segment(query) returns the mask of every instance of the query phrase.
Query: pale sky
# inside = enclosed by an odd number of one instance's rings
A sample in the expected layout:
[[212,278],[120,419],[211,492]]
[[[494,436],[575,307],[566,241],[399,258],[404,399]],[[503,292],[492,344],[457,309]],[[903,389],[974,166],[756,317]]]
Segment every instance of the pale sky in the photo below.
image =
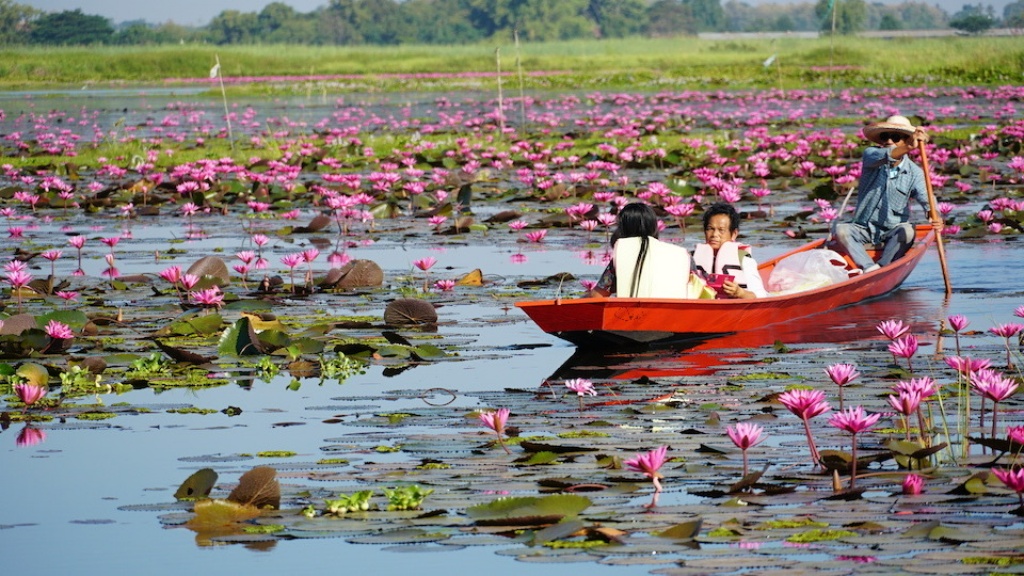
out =
[[[258,12],[274,0],[13,0],[17,3],[30,6],[49,12],[79,9],[84,13],[105,16],[115,23],[142,19],[154,24],[172,21],[178,24],[193,26],[205,25],[224,10],[237,10],[243,12]],[[1001,16],[1003,7],[1012,0],[924,0],[939,6],[951,15],[967,4],[993,5],[997,16]],[[280,0],[302,13],[309,13],[317,8],[328,4],[330,0]],[[771,2],[786,3],[794,0],[745,0],[752,5]],[[884,3],[895,3],[895,0],[884,0]]]

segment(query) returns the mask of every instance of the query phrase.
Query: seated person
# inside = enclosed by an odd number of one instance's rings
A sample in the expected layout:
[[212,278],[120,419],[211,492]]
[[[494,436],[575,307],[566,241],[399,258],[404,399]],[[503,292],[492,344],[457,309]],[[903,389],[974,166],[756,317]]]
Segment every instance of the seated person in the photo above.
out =
[[749,245],[744,245],[736,242],[739,232],[739,215],[730,203],[720,202],[710,206],[703,214],[703,224],[706,242],[696,245],[693,256],[693,264],[697,273],[706,276],[710,274],[722,274],[734,276],[734,280],[726,281],[718,291],[719,297],[748,299],[768,296]]
[[[891,116],[884,122],[872,124],[863,129],[864,136],[873,143],[862,153],[862,172],[858,187],[858,200],[852,223],[834,223],[835,237],[856,265],[866,273],[887,265],[904,254],[912,244],[915,237],[914,225],[910,224],[910,200],[916,200],[928,214],[927,192],[923,170],[909,158],[908,154],[918,146],[918,141],[928,141],[928,135],[922,128],[913,126],[907,117]],[[864,244],[885,245],[877,262],[873,261],[864,248]],[[941,222],[935,224],[937,232],[941,232]]]
[[612,294],[631,297],[670,298],[687,298],[687,284],[690,273],[690,261],[688,252],[684,248],[659,241],[657,217],[649,205],[642,203],[631,203],[621,209],[617,217],[617,227],[610,238],[613,249],[612,260],[606,268],[598,283],[592,291],[590,296],[608,296]]

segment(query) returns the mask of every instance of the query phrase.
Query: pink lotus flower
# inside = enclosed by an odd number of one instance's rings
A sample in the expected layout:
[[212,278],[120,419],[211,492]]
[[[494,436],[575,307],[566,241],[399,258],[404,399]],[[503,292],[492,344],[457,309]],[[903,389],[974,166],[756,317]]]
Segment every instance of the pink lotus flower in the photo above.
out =
[[517,232],[528,226],[528,222],[521,220],[516,220],[508,223],[508,227],[512,230]]
[[189,296],[193,303],[201,307],[219,307],[223,305],[224,299],[224,295],[216,285],[208,289],[190,292]]
[[68,243],[73,247],[79,250],[81,250],[85,243],[87,239],[83,236],[79,235],[77,236],[73,236],[68,238]]
[[1024,445],[1024,425],[1019,426],[1011,426],[1007,428],[1007,435],[1008,441],[1012,444],[1016,444],[1016,451],[1018,454]]
[[905,495],[919,495],[923,492],[924,478],[916,474],[909,474],[904,477],[902,484],[902,493]]
[[432,266],[436,264],[437,260],[432,257],[427,257],[413,261],[413,265],[423,271],[428,271]]
[[200,279],[197,275],[191,274],[185,274],[181,275],[179,279],[180,284],[187,290],[191,290],[193,288],[198,284]]
[[751,423],[741,422],[727,428],[727,434],[736,446],[741,449],[743,461],[743,475],[745,478],[748,474],[748,461],[747,450],[767,439],[763,434],[763,427]]
[[49,337],[55,339],[70,339],[75,336],[69,326],[56,320],[50,320],[44,330]]
[[181,280],[182,273],[180,267],[175,265],[162,270],[159,274],[161,278],[175,285]]
[[880,323],[877,326],[878,331],[889,339],[894,340],[901,337],[909,331],[909,327],[905,325],[902,321],[896,320],[888,320]]
[[45,396],[48,391],[46,387],[28,383],[14,384],[13,389],[16,395],[27,407],[29,407]]
[[978,370],[991,367],[991,361],[987,359],[973,359],[957,356],[948,356],[943,359],[947,365],[957,371],[960,375],[967,376]]
[[480,412],[479,417],[480,421],[488,428],[495,432],[498,441],[507,454],[512,454],[505,444],[502,437],[505,431],[505,425],[510,414],[510,410],[506,408],[501,408],[495,411]]
[[[1017,390],[1019,384],[991,369],[982,369],[973,373],[970,380],[972,388],[985,398],[993,401],[992,416],[992,435],[995,436],[998,403],[1011,397]],[[982,413],[982,426],[984,416]]]
[[880,414],[866,414],[862,406],[858,406],[846,410],[835,413],[829,420],[829,424],[835,427],[850,433],[852,437],[851,443],[852,447],[850,486],[851,490],[854,486],[857,473],[857,443],[856,438],[857,434],[868,430],[880,419]]
[[918,350],[918,339],[914,336],[908,333],[906,336],[893,340],[888,347],[893,356],[906,359],[908,363],[908,371],[913,372],[911,360]]
[[21,447],[27,447],[36,445],[45,441],[46,437],[45,432],[37,428],[27,425],[19,432],[19,433],[16,439],[16,446]]
[[898,396],[890,395],[887,398],[889,404],[895,410],[906,418],[916,412],[921,402],[921,396],[915,392],[903,390],[898,393]]
[[1015,316],[1024,318],[1024,305],[1017,307],[1014,312]]
[[818,390],[794,389],[780,394],[778,400],[794,414],[801,418],[803,422],[806,436],[813,463],[817,465],[820,461],[820,455],[816,447],[809,425],[809,420],[814,417],[828,412],[831,408],[825,398],[823,392]]
[[832,364],[824,370],[830,378],[839,388],[839,395],[840,409],[843,409],[843,388],[848,384],[860,376],[853,364]]
[[434,288],[443,292],[448,292],[454,290],[456,283],[454,280],[448,279],[442,279],[444,280],[439,280],[434,283]]
[[1024,324],[1012,323],[1006,323],[1000,324],[989,329],[990,333],[1003,337],[1006,349],[1007,369],[1011,370],[1015,367],[1012,362],[1009,339],[1024,330]]
[[[659,473],[659,469],[663,466],[666,460],[668,446],[661,446],[648,452],[636,455],[632,458],[624,461],[624,464],[631,470],[640,472],[652,480],[656,495],[662,491],[660,480],[663,476]],[[652,503],[653,506],[656,502],[656,498]]]
[[545,237],[548,230],[538,230],[527,233],[525,237],[529,242],[536,243],[540,243]]
[[319,255],[319,251],[315,248],[309,248],[311,249],[304,250],[301,254],[303,260],[307,263],[312,263]]
[[1006,486],[1017,493],[1022,510],[1024,510],[1024,468],[1019,467],[1015,469],[992,468],[992,473]]
[[594,387],[592,382],[589,380],[581,378],[566,380],[564,385],[570,390],[576,393],[581,397],[586,395],[597,396],[597,392]]
[[967,317],[963,315],[958,314],[949,316],[947,320],[955,333],[958,333],[965,329],[969,325],[969,321]]
[[912,392],[920,396],[922,400],[929,398],[937,392],[938,386],[934,379],[928,377],[914,378],[907,381],[900,381],[892,388],[898,393],[903,391]]

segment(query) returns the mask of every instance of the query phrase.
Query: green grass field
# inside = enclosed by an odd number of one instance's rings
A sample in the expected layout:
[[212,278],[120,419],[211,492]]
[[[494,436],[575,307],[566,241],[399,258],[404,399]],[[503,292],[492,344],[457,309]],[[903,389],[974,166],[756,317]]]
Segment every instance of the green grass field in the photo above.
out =
[[[525,85],[531,88],[610,88],[655,89],[661,88],[824,87],[984,84],[1018,84],[1024,80],[1024,44],[1016,37],[963,37],[920,39],[872,39],[848,37],[801,39],[715,41],[681,37],[660,39],[598,40],[534,44],[502,45],[368,47],[250,46],[173,46],[114,48],[7,48],[0,51],[0,89],[18,89],[51,86],[164,83],[169,79],[204,78],[218,56],[225,78],[283,76],[366,75],[366,79],[346,84],[353,89],[397,90],[451,88],[450,80],[391,78],[387,75],[472,72],[492,74],[497,69],[496,52],[500,57],[503,72],[516,73],[518,59],[524,73],[558,71],[564,74],[527,78]],[[296,90],[294,82],[257,90]],[[496,81],[491,77],[473,81],[490,88]],[[776,53],[775,65],[766,68],[762,63]]]

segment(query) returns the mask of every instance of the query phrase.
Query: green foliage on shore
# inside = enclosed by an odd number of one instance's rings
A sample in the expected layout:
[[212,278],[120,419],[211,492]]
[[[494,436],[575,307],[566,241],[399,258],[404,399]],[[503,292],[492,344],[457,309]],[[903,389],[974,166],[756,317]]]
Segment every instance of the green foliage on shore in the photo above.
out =
[[[1016,84],[1024,80],[1024,46],[1017,38],[961,37],[892,40],[860,38],[781,39],[703,40],[692,37],[578,41],[523,44],[519,52],[511,45],[356,47],[260,46],[219,47],[199,45],[116,48],[7,48],[0,51],[0,90],[72,85],[115,86],[121,83],[171,85],[206,79],[217,56],[227,80],[279,77],[309,77],[302,80],[284,79],[251,88],[230,87],[235,92],[382,90],[496,88],[497,50],[506,88],[518,86],[516,61],[520,61],[526,89],[598,88],[779,88],[947,85],[964,84]],[[476,73],[459,78],[423,75],[453,75],[461,73]],[[351,74],[354,78],[319,78]],[[766,67],[765,62],[772,54],[777,57]]]

